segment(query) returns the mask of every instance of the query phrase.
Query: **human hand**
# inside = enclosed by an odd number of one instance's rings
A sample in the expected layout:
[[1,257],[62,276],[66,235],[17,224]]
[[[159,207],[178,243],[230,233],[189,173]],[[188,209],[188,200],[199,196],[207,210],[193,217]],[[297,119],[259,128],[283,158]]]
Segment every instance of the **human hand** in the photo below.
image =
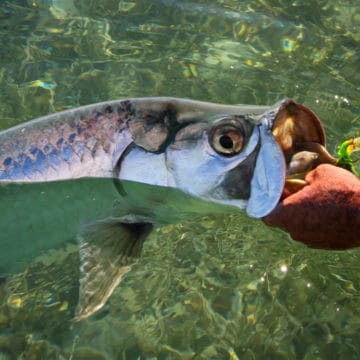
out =
[[275,209],[263,219],[267,225],[278,227],[288,232],[292,238],[314,248],[331,249],[345,249],[360,246],[360,180],[350,172],[335,166],[327,164],[322,164],[307,174],[305,180],[307,184],[303,189],[283,199]]

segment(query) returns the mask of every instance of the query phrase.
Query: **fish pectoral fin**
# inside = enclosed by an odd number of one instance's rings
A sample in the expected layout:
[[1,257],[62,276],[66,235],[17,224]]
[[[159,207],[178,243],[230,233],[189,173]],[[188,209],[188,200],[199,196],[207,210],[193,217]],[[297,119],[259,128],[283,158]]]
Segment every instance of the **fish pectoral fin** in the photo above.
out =
[[131,265],[137,261],[140,255],[144,241],[152,229],[152,224],[148,223],[124,223],[112,221],[108,222],[104,221],[93,225],[87,226],[79,236],[80,246],[80,278],[79,301],[75,314],[74,321],[79,321],[87,318],[103,307],[106,302],[122,279],[125,274],[131,269]]

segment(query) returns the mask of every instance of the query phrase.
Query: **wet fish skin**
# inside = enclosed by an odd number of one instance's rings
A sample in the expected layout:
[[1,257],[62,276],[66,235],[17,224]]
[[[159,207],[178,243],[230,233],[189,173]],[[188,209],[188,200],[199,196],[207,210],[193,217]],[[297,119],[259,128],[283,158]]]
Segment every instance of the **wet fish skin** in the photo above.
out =
[[169,137],[170,127],[172,132],[187,123],[196,121],[201,117],[208,117],[216,113],[245,113],[257,116],[264,112],[267,107],[250,107],[228,106],[170,98],[141,98],[100,103],[61,112],[43,117],[4,131],[0,133],[0,181],[30,182],[60,180],[83,177],[112,177],[115,164],[124,149],[133,141],[138,142],[147,150],[153,152],[159,151]]
[[116,110],[111,105],[105,106],[99,111],[91,108],[77,109],[51,115],[24,124],[0,133],[0,181],[25,182],[34,182],[67,179],[90,176],[112,177],[111,162],[117,135],[124,129],[129,112],[126,108],[127,103],[119,103]]
[[[271,125],[276,109],[266,112],[269,108],[264,106],[224,105],[174,98],[135,98],[95,104],[46,116],[18,126],[0,133],[0,182],[41,182],[65,180],[89,177],[123,179],[151,184],[178,188],[189,194],[206,200],[228,205],[232,205],[242,209],[249,203],[249,216],[262,217],[275,206],[283,179],[284,167],[282,154],[271,133]],[[236,153],[229,157],[212,149],[212,130],[229,125],[241,135],[244,146]],[[272,154],[275,160],[266,164],[266,169],[262,169],[266,162],[262,162],[261,168],[257,164],[257,155],[252,157],[253,161],[243,161],[253,153],[259,154],[259,158]],[[239,183],[227,182],[226,178],[234,168],[238,166]],[[267,184],[260,179],[255,181],[257,174],[262,177],[267,176],[272,179]],[[132,164],[129,168],[129,157],[134,154],[132,148],[138,149],[138,153],[131,159]],[[144,171],[134,171],[134,163],[136,169],[143,165]],[[270,183],[279,184],[273,188]],[[267,150],[262,150],[267,142]],[[251,199],[257,199],[253,205]]]

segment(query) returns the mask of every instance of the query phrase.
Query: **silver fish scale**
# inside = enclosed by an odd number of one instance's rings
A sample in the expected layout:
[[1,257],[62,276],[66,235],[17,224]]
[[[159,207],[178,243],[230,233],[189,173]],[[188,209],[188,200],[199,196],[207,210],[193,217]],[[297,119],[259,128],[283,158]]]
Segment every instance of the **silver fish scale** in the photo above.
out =
[[[99,166],[104,169],[107,162],[111,161],[114,142],[114,136],[116,132],[120,132],[126,125],[129,113],[125,111],[118,112],[110,106],[104,106],[103,111],[93,111],[86,114],[69,110],[68,114],[62,113],[47,117],[45,122],[40,120],[35,123],[31,122],[0,134],[0,181],[44,181],[59,179],[60,172],[63,177],[73,177],[81,164],[82,176],[93,176]],[[64,115],[68,116],[65,122]]]

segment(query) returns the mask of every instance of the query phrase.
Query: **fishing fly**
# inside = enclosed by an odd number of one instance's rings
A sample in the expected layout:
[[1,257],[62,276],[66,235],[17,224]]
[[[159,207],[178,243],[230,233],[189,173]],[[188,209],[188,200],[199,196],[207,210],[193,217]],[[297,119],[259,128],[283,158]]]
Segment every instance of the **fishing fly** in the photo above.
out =
[[339,156],[337,160],[336,161],[336,165],[350,171],[359,177],[359,173],[355,167],[354,163],[358,160],[353,160],[353,153],[360,150],[360,137],[355,137],[357,138],[350,139],[343,142],[340,146],[337,152]]

